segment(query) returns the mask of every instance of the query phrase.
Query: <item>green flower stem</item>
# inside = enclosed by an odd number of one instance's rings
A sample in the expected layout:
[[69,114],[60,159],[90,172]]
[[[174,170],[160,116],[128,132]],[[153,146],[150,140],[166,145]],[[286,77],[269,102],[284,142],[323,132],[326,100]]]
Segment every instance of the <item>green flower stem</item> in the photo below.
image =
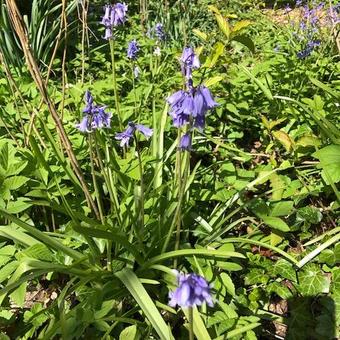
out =
[[[134,70],[136,65],[134,60],[131,65],[132,82],[133,87],[134,101],[134,112],[136,115],[137,111],[137,97],[135,85],[135,77]],[[140,114],[138,117],[138,124],[140,121]]]
[[[176,170],[175,172],[177,177],[177,181],[175,181],[178,185],[179,190],[178,191],[178,201],[174,216],[165,241],[163,245],[162,252],[165,252],[169,244],[172,235],[176,226],[176,233],[175,250],[179,250],[180,238],[181,227],[182,221],[182,206],[185,194],[186,188],[186,183],[188,175],[189,165],[190,153],[185,154],[180,150],[178,148],[176,155]],[[181,130],[178,131],[177,145],[179,145],[181,137]],[[174,268],[178,267],[177,266],[177,260],[174,261]],[[181,156],[184,155],[184,157]]]
[[118,117],[119,126],[120,130],[123,130],[122,120],[121,118],[120,109],[118,92],[117,87],[116,71],[115,58],[114,51],[115,47],[114,43],[114,39],[110,39],[109,43],[110,45],[111,58],[112,68],[113,85],[115,101],[116,112]]
[[134,136],[135,143],[136,145],[136,149],[138,160],[139,169],[140,175],[140,185],[141,189],[140,196],[140,209],[138,213],[139,217],[138,219],[140,222],[141,227],[144,227],[144,187],[143,170],[143,166],[142,161],[141,154],[138,141],[135,135]]
[[[118,222],[118,223],[121,227],[122,223],[121,218],[119,212],[118,196],[117,194],[116,187],[113,182],[112,179],[112,173],[108,163],[108,169],[107,171],[103,163],[97,141],[95,138],[95,143],[96,151],[99,163],[101,170],[102,175],[103,174],[104,178],[110,197],[110,199],[113,204],[114,210],[116,214]],[[108,155],[106,155],[106,160],[109,160]],[[108,147],[106,147],[105,151],[108,152]]]
[[190,307],[188,309],[188,314],[189,330],[189,340],[194,340],[194,331],[193,314],[193,309],[194,308]]
[[94,164],[94,156],[92,142],[93,144],[92,138],[92,134],[89,134],[89,138],[88,143],[89,141],[90,155],[91,170],[92,178],[95,192],[95,199],[96,197],[101,223],[104,223],[104,220],[102,203],[99,192],[98,185],[95,173]]

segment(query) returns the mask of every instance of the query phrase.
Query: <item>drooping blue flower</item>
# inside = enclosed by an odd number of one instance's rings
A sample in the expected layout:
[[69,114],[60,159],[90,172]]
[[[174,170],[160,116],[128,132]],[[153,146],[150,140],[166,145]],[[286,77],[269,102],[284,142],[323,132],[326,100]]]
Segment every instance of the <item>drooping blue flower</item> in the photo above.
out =
[[93,109],[94,115],[93,113],[92,121],[91,125],[93,129],[101,128],[106,127],[110,127],[111,122],[111,118],[112,114],[110,113],[105,112],[106,107],[104,106],[98,107],[100,106],[96,106],[94,110]]
[[192,77],[192,70],[200,67],[200,62],[198,57],[195,53],[192,47],[185,47],[183,50],[180,60],[181,62],[181,67],[182,73],[187,79],[191,79]]
[[156,24],[154,29],[155,33],[156,36],[159,41],[164,41],[166,37],[166,36],[163,25],[162,23],[158,23]]
[[208,282],[201,276],[193,273],[187,274],[177,273],[177,280],[178,288],[174,291],[169,293],[169,299],[170,297],[169,306],[174,307],[177,305],[181,307],[190,307],[199,306],[206,302],[209,306],[213,307],[213,300],[211,294],[211,288]]
[[83,110],[84,115],[80,123],[75,125],[75,126],[80,132],[87,133],[91,132],[96,129],[102,128],[106,128],[110,127],[112,113],[105,112],[106,106],[102,106],[94,105],[93,96],[92,98],[91,92],[87,90],[84,97],[86,106]]
[[185,133],[181,138],[179,145],[179,149],[182,151],[190,151],[191,149],[191,137],[190,133]]
[[85,116],[84,116],[80,123],[75,125],[75,126],[80,132],[85,133],[91,132],[91,130],[89,130],[89,120],[87,115]]
[[124,3],[117,3],[114,5],[105,5],[104,10],[104,15],[102,18],[101,22],[105,27],[105,32],[104,39],[108,40],[113,38],[113,32],[112,34],[113,27],[119,26],[119,25],[123,24],[126,20],[127,5]]
[[208,88],[203,85],[201,85],[195,88],[193,87],[187,91],[180,90],[174,93],[174,94],[167,98],[167,101],[170,105],[170,110],[169,114],[173,119],[173,123],[175,127],[180,127],[190,122],[192,117],[192,121],[194,121],[194,126],[200,129],[203,129],[205,124],[205,116],[208,110],[215,108],[218,104],[214,100]]
[[126,15],[128,8],[128,6],[124,3],[117,3],[111,7],[111,25],[114,27],[124,24],[124,23],[126,20]]
[[130,59],[135,60],[137,59],[137,55],[139,51],[139,45],[136,40],[133,40],[129,42],[127,50],[127,57]]
[[128,146],[131,138],[133,138],[136,130],[142,133],[146,138],[150,138],[153,134],[153,130],[141,124],[136,124],[133,122],[129,122],[127,127],[125,131],[116,134],[115,138],[116,140],[120,140],[120,145],[121,147]]

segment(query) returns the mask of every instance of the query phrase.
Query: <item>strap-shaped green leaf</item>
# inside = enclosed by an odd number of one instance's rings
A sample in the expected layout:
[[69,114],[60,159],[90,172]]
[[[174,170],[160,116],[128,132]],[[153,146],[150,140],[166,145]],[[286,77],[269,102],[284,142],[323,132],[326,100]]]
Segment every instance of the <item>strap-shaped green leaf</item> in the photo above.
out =
[[121,271],[115,274],[122,282],[134,298],[140,307],[143,311],[157,333],[162,340],[174,339],[171,333],[170,329],[166,324],[159,312],[154,303],[145,289],[139,279],[132,270],[126,268]]

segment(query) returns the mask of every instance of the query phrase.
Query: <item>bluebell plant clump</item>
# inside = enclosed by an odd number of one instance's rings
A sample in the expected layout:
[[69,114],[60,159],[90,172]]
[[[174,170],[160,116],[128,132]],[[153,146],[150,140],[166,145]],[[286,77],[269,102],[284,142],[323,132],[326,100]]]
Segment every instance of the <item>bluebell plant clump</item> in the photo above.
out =
[[[308,4],[306,4],[301,7],[302,13],[300,21],[297,29],[294,33],[297,42],[300,46],[300,50],[296,54],[299,59],[304,59],[310,56],[313,51],[319,46],[321,42],[319,38],[320,30],[320,11],[324,8],[324,4],[322,1],[321,3],[310,8]],[[298,1],[296,5],[300,6],[304,3],[302,1]]]
[[83,111],[84,115],[80,123],[75,125],[78,130],[84,133],[92,132],[93,130],[103,128],[110,128],[111,118],[112,114],[105,111],[106,106],[102,106],[94,105],[94,101],[90,91],[87,90],[85,94],[85,101],[86,105]]
[[209,284],[204,277],[201,276],[194,273],[186,274],[181,273],[177,273],[177,290],[169,292],[169,299],[170,297],[169,305],[173,307],[177,305],[184,308],[188,307],[201,306],[204,302],[208,305],[212,307],[213,305],[213,300],[211,294],[211,288]]
[[127,127],[125,131],[116,134],[115,138],[120,141],[120,145],[121,147],[128,146],[131,139],[133,139],[135,132],[138,131],[143,134],[146,138],[150,138],[153,134],[153,130],[141,124],[136,124],[133,122],[129,122]]
[[106,5],[104,8],[104,15],[101,22],[105,27],[105,32],[104,39],[109,40],[113,38],[113,28],[123,24],[126,20],[126,15],[128,8],[128,6],[124,3],[117,3],[113,5]]

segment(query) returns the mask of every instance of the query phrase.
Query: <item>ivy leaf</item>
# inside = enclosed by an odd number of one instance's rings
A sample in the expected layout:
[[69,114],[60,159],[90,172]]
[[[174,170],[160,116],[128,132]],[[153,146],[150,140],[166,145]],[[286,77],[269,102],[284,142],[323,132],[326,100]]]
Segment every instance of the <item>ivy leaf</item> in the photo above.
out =
[[284,278],[294,282],[297,282],[296,277],[296,273],[291,263],[283,259],[281,259],[277,261],[274,266],[274,271],[276,275],[279,275]]
[[289,299],[293,297],[293,295],[291,291],[285,286],[282,283],[278,282],[274,282],[270,284],[269,284],[266,289],[267,292],[272,292],[276,294],[283,299]]
[[332,273],[332,277],[331,290],[334,296],[336,296],[340,298],[340,268],[335,268],[337,269],[333,269]]
[[299,282],[300,283],[298,287],[299,291],[301,292],[303,296],[314,296],[321,293],[328,293],[330,288],[330,281],[328,277],[324,275],[324,274],[316,264],[311,264],[305,267],[303,271],[298,274]]
[[256,268],[252,269],[251,269],[249,273],[245,275],[245,285],[261,284],[265,284],[268,282],[269,278],[269,277],[265,272],[264,270]]

